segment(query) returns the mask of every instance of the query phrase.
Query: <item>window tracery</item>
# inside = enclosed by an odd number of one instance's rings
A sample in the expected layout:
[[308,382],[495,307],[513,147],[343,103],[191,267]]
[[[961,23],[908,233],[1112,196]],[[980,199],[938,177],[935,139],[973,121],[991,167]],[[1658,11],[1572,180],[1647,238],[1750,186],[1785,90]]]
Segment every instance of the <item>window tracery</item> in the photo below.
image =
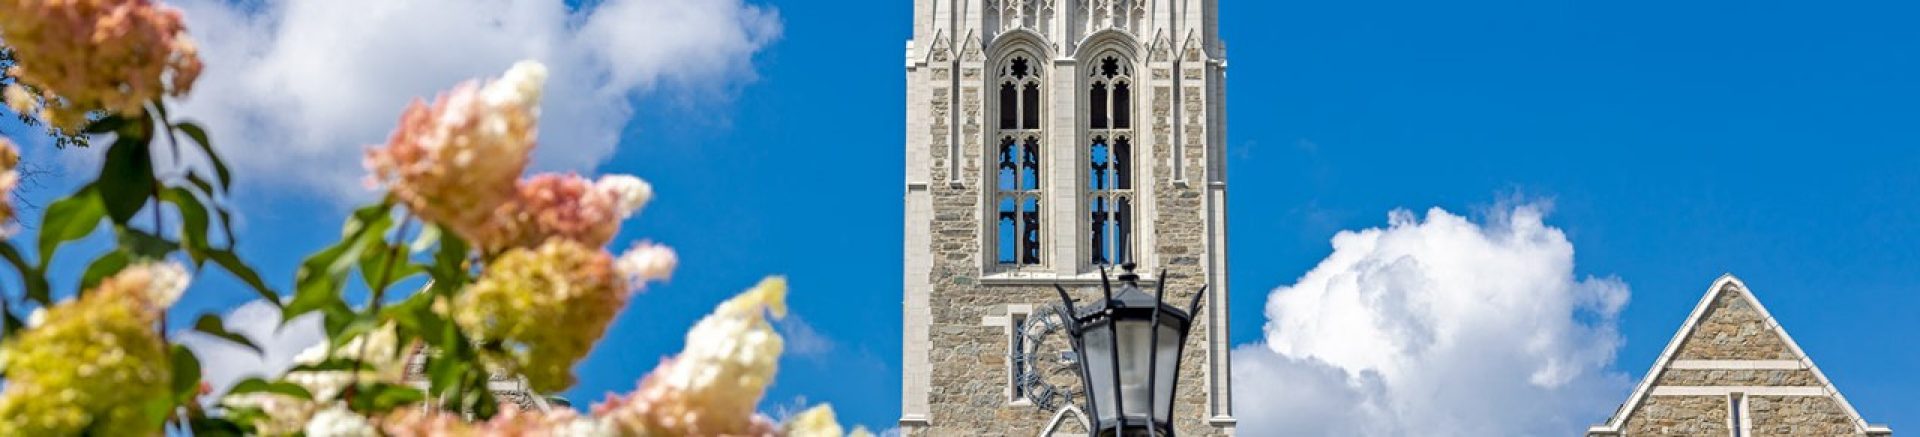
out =
[[1086,161],[1085,197],[1088,202],[1086,227],[1089,231],[1089,262],[1094,265],[1109,265],[1134,261],[1135,242],[1134,227],[1135,194],[1133,177],[1134,137],[1132,129],[1132,68],[1130,62],[1116,55],[1103,56],[1087,81],[1087,127],[1090,140],[1084,157]]
[[1042,97],[1043,91],[1039,68],[1026,56],[1018,55],[1009,58],[999,71],[997,100],[998,120],[996,164],[994,168],[995,248],[995,263],[1005,266],[1038,265],[1043,263],[1042,181],[1041,156],[1044,136],[1041,129]]

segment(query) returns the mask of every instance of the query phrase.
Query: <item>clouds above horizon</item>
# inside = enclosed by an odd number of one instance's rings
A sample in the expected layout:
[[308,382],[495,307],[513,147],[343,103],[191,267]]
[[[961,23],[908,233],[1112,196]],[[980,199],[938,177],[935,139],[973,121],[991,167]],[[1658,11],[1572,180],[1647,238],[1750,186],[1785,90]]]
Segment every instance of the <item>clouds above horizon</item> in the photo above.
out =
[[216,143],[241,176],[277,189],[300,190],[348,200],[370,196],[361,184],[360,156],[365,146],[385,141],[404,105],[416,98],[428,98],[460,81],[497,75],[518,59],[538,59],[548,64],[552,73],[542,105],[541,147],[535,151],[535,167],[546,169],[589,170],[611,156],[625,126],[634,115],[633,100],[664,87],[695,94],[723,93],[755,77],[751,59],[782,32],[780,20],[774,9],[738,0],[604,0],[573,10],[559,0],[364,0],[231,2],[226,0],[178,0],[208,67],[191,96],[180,105],[176,118],[206,121]]
[[1607,371],[1621,342],[1616,317],[1629,298],[1629,286],[1615,278],[1576,277],[1573,247],[1561,230],[1544,224],[1545,205],[1502,206],[1479,223],[1434,207],[1422,219],[1406,209],[1390,212],[1388,227],[1341,232],[1332,239],[1333,253],[1294,284],[1277,288],[1268,296],[1263,341],[1237,347],[1232,356],[1239,430],[1249,435],[1560,435],[1575,433],[1609,413],[1628,382],[1624,374]]

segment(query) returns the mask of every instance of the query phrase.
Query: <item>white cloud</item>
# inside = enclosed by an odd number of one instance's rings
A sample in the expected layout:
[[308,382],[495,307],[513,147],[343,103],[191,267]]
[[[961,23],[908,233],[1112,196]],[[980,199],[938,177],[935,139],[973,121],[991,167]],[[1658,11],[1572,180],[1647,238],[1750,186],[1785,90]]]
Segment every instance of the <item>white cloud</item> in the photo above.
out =
[[325,338],[319,314],[304,315],[283,327],[279,325],[281,315],[278,309],[265,301],[255,300],[237,308],[223,317],[224,326],[230,331],[247,337],[264,350],[264,355],[222,339],[193,331],[183,331],[175,335],[175,341],[191,349],[200,361],[204,380],[211,385],[214,393],[223,393],[233,384],[248,377],[257,376],[270,379],[291,367],[294,357],[299,353],[322,342]]
[[535,165],[547,169],[588,169],[611,156],[622,128],[634,113],[631,100],[666,83],[688,91],[721,90],[753,78],[751,57],[781,33],[775,11],[739,0],[606,0],[571,10],[560,0],[270,0],[258,3],[221,0],[175,0],[186,13],[191,32],[200,45],[208,68],[176,117],[204,120],[223,153],[247,178],[277,186],[349,198],[366,197],[359,160],[365,145],[383,143],[408,101],[432,96],[462,80],[497,75],[518,59],[539,59],[553,71],[542,106],[543,119]]
[[1570,435],[1610,413],[1628,382],[1624,375],[1606,370],[1620,344],[1615,318],[1630,296],[1627,285],[1615,278],[1575,277],[1572,245],[1560,230],[1543,224],[1544,205],[1521,205],[1496,211],[1482,224],[1434,207],[1422,220],[1406,209],[1390,213],[1388,227],[1341,232],[1332,239],[1334,252],[1294,284],[1274,290],[1267,301],[1263,343],[1239,346],[1232,355],[1237,414],[1246,435]]
[[818,331],[815,327],[808,323],[799,314],[790,314],[776,323],[785,342],[785,347],[787,355],[815,359],[823,359],[830,355],[837,345],[833,339]]

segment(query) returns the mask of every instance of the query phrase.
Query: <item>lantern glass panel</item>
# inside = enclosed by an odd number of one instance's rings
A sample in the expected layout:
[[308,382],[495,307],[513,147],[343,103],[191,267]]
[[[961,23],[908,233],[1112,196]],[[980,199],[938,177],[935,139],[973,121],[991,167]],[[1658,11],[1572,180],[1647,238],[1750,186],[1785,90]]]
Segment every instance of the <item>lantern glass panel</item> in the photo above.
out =
[[1181,347],[1182,334],[1180,329],[1168,323],[1164,316],[1159,331],[1155,353],[1156,353],[1154,391],[1155,391],[1154,416],[1158,422],[1170,423],[1168,415],[1172,410],[1173,400],[1173,389],[1178,375],[1179,355]]
[[1119,337],[1120,389],[1124,409],[1127,417],[1149,417],[1148,409],[1150,404],[1148,383],[1149,375],[1149,361],[1152,357],[1150,338],[1151,328],[1149,320],[1120,320],[1116,322]]
[[1112,358],[1114,354],[1111,341],[1113,338],[1105,322],[1098,322],[1084,326],[1082,337],[1082,344],[1085,354],[1080,357],[1085,366],[1088,386],[1087,390],[1094,402],[1096,421],[1102,423],[1112,423],[1115,417],[1114,408],[1115,399],[1113,383],[1114,373]]

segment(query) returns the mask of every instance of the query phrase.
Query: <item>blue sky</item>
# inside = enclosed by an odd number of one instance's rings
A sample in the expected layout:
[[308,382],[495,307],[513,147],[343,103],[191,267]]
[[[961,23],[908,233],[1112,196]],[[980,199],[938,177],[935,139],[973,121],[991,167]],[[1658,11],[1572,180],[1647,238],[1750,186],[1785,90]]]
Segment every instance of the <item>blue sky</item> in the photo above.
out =
[[[1611,369],[1639,378],[1712,280],[1726,271],[1740,275],[1867,419],[1903,428],[1920,423],[1908,395],[1920,387],[1907,371],[1920,366],[1919,334],[1920,282],[1920,50],[1917,6],[1887,2],[1542,2],[1228,1],[1220,25],[1229,50],[1229,205],[1234,343],[1259,342],[1268,291],[1292,283],[1327,256],[1336,231],[1384,226],[1390,209],[1439,207],[1476,218],[1515,198],[1552,203],[1547,224],[1564,230],[1576,251],[1575,275],[1614,276],[1632,288],[1631,300],[1616,322],[1625,340]],[[634,116],[619,132],[618,148],[594,171],[633,173],[654,182],[659,196],[617,241],[649,239],[675,246],[683,261],[673,281],[636,298],[580,370],[582,384],[565,394],[580,403],[631,389],[638,377],[681,346],[681,333],[714,304],[771,273],[790,276],[794,314],[817,336],[807,354],[789,355],[765,406],[832,401],[845,421],[890,428],[899,406],[903,80],[902,49],[910,30],[910,1],[769,1],[781,20],[781,35],[752,56],[751,78],[713,90],[650,89],[636,95]],[[276,284],[289,284],[296,260],[331,240],[345,210],[320,194],[261,189],[241,195],[244,249]],[[172,317],[178,323],[245,303],[252,295],[216,272],[203,279]],[[87,176],[69,174],[38,197]]]

